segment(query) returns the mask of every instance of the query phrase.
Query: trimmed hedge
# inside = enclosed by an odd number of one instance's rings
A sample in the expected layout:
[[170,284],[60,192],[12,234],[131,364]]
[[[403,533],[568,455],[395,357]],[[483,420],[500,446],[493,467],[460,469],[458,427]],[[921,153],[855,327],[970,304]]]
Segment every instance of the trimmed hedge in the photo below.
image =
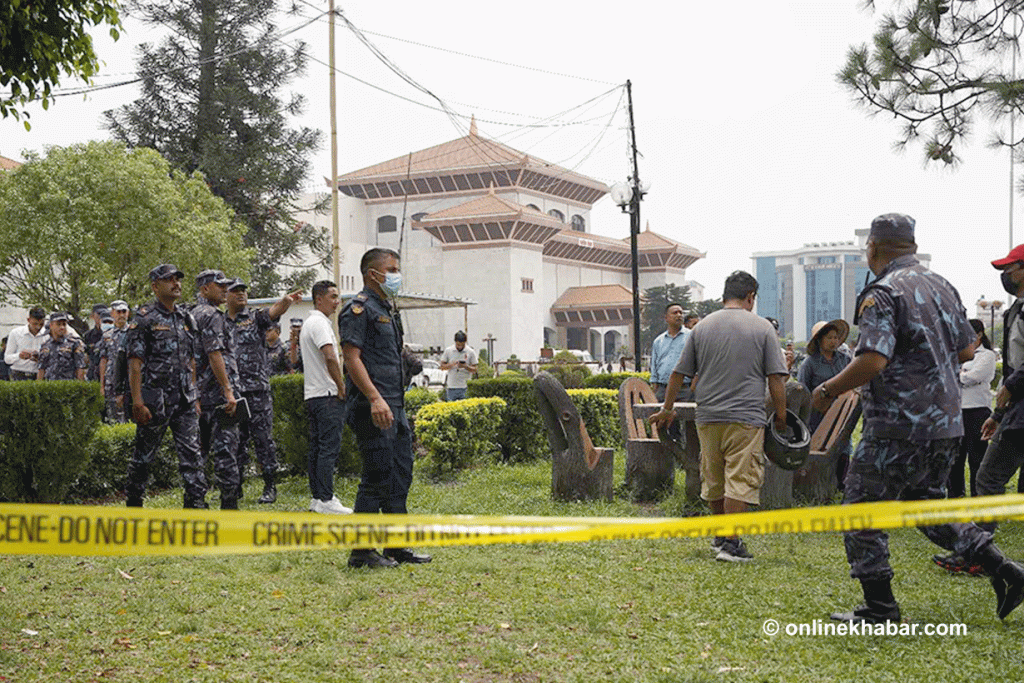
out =
[[579,412],[594,445],[598,447],[617,448],[624,446],[618,412],[618,390],[604,389],[570,389],[566,391]]
[[431,477],[438,477],[482,463],[494,460],[499,453],[497,435],[506,403],[499,397],[473,398],[447,402],[438,402],[424,406],[417,415],[415,429],[417,438],[430,453],[423,465]]
[[539,370],[547,372],[556,378],[566,389],[577,388],[582,388],[585,382],[591,375],[590,369],[585,365],[577,363],[557,363],[540,366]]
[[501,377],[497,378],[469,380],[467,390],[467,398],[497,397],[505,401],[506,406],[502,413],[497,439],[501,449],[501,460],[508,463],[523,462],[550,457],[545,434],[545,428],[540,415],[537,410],[532,380],[518,377]]
[[[271,377],[271,390],[274,409],[273,436],[278,449],[279,461],[282,467],[293,473],[304,474],[308,472],[309,423],[303,397],[303,374],[291,374]],[[358,475],[361,470],[361,460],[354,434],[347,425],[343,429],[341,448],[336,470],[343,475]]]
[[[109,497],[123,491],[127,482],[127,469],[133,452],[136,427],[134,423],[109,425],[101,424],[95,433],[89,447],[92,456],[88,465],[68,492],[66,500],[77,502]],[[170,429],[168,429],[150,467],[150,489],[169,489],[180,485],[180,476],[178,470],[178,459]]]
[[101,397],[98,384],[82,381],[24,381],[20,382],[0,382],[0,500],[26,502],[61,502],[72,485],[88,465],[90,458],[89,444],[100,423]]
[[650,372],[614,372],[616,373],[597,374],[586,378],[583,383],[583,388],[592,388],[609,389],[617,391],[622,383],[629,377],[638,377],[648,382],[650,381]]
[[407,415],[410,420],[414,420],[421,408],[427,405],[441,401],[439,394],[427,388],[417,387],[408,390],[405,394],[405,407]]

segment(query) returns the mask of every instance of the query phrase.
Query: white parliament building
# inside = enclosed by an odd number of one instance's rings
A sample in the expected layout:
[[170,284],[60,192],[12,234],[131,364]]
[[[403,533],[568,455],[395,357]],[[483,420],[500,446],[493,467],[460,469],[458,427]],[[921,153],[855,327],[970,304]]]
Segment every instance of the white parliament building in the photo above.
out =
[[[361,253],[375,245],[401,252],[406,301],[415,302],[415,296],[440,307],[407,307],[403,315],[407,341],[430,347],[451,345],[454,332],[466,328],[471,347],[483,348],[485,336],[494,338],[494,357],[501,360],[513,354],[524,360],[536,360],[543,346],[587,350],[598,360],[618,359],[621,346],[630,346],[632,311],[630,238],[616,239],[593,234],[590,208],[610,190],[601,182],[528,155],[478,135],[474,121],[467,136],[339,176],[341,267],[340,290],[350,295],[362,287],[358,267]],[[640,289],[670,284],[687,286],[685,269],[706,254],[645,229],[638,237]],[[307,212],[302,219],[329,229],[330,215]]]

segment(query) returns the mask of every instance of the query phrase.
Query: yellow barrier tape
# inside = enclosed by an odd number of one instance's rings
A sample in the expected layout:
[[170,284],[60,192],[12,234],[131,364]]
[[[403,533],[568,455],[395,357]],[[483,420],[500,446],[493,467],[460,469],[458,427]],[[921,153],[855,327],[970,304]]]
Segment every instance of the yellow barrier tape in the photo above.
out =
[[116,556],[137,555],[223,555],[322,549],[442,546],[669,538],[847,531],[861,529],[887,529],[956,522],[1024,519],[1024,494],[977,498],[902,502],[881,502],[825,507],[799,508],[728,515],[679,518],[612,518],[427,515],[355,515],[339,516],[292,512],[179,510],[24,504],[0,504],[0,555]]

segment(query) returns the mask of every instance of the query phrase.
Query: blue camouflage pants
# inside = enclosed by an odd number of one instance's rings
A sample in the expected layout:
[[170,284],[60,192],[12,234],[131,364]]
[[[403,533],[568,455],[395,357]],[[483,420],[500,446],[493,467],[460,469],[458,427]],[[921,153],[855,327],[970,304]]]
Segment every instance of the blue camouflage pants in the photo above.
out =
[[[892,500],[919,500],[946,498],[945,484],[959,448],[959,438],[918,441],[866,437],[861,440],[854,453],[845,480],[844,504]],[[844,532],[844,541],[852,578],[862,580],[887,580],[892,578],[893,571],[889,563],[888,534],[880,530],[867,529]],[[962,556],[969,561],[978,552],[991,543],[992,535],[973,522],[918,527],[929,540],[943,548]]]
[[237,495],[237,490],[240,483],[238,466],[235,458],[238,448],[239,433],[237,425],[225,425],[218,419],[215,406],[202,406],[202,412],[199,419],[199,426],[201,450],[204,459],[212,453],[215,479],[222,498],[234,499]]
[[247,447],[250,439],[254,442],[256,458],[264,477],[274,475],[278,469],[278,462],[275,444],[272,437],[273,419],[273,405],[270,390],[257,391],[243,392],[242,396],[246,399],[250,414],[249,419],[238,424],[239,438],[236,458],[239,477],[244,479],[244,474],[249,462]]
[[163,411],[154,413],[147,425],[137,425],[132,459],[129,464],[127,489],[129,494],[141,497],[145,490],[149,474],[149,468],[166,431],[169,426],[174,438],[186,500],[200,500],[204,498],[208,488],[205,473],[204,458],[201,451],[199,436],[199,421],[194,403],[188,402],[180,392],[169,392],[164,395]]

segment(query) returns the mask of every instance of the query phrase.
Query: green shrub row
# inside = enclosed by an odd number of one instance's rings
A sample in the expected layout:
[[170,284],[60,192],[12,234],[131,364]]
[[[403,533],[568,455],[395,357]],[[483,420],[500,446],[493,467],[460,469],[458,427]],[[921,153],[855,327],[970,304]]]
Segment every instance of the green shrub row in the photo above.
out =
[[467,390],[467,398],[479,398],[494,397],[501,398],[506,404],[501,416],[497,439],[501,452],[501,461],[508,463],[527,462],[542,458],[550,457],[541,417],[537,410],[532,380],[518,377],[501,377],[497,378],[469,380]]
[[478,464],[494,461],[500,453],[496,438],[506,404],[501,398],[470,398],[456,401],[431,403],[420,409],[415,421],[416,436],[430,454],[420,466],[425,467],[429,476],[438,477]]
[[[64,500],[71,502],[82,502],[110,497],[124,490],[127,482],[127,468],[133,453],[136,428],[134,423],[109,425],[101,424],[96,431],[89,446],[91,460],[71,487]],[[150,466],[151,477],[149,487],[153,489],[166,489],[180,485],[177,456],[171,432],[168,428]]]
[[[273,437],[277,446],[280,466],[287,472],[300,474],[308,472],[309,423],[303,397],[303,375],[298,374],[276,376],[271,378],[271,388],[274,410]],[[361,459],[354,434],[347,424],[343,431],[341,448],[337,465],[337,473],[348,476],[357,475],[361,470]]]
[[614,373],[596,374],[586,378],[583,383],[583,388],[595,388],[615,390],[617,392],[622,383],[628,378],[633,377],[638,377],[646,381],[650,380],[650,372],[616,372]]
[[0,500],[28,502],[61,502],[78,477],[87,468],[90,458],[89,444],[100,423],[101,397],[98,384],[80,381],[0,382]]
[[598,447],[617,448],[623,445],[623,441],[618,413],[618,390],[604,389],[568,389],[567,392],[579,412],[594,445]]

